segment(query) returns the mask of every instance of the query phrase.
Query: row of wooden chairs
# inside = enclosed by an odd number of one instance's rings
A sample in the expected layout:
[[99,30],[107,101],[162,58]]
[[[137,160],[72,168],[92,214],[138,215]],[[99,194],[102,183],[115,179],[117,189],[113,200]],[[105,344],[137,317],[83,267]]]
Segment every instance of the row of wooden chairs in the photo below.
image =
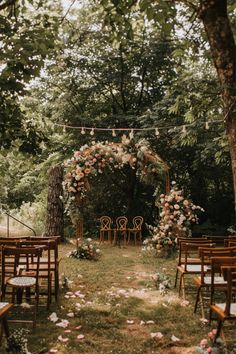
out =
[[[236,236],[227,236],[220,238],[204,236],[200,238],[178,238],[179,254],[176,270],[175,286],[177,286],[178,276],[180,273],[179,286],[179,294],[185,298],[185,276],[190,275],[194,275],[194,283],[197,289],[194,310],[195,314],[200,303],[202,317],[205,317],[205,300],[208,299],[207,305],[209,312],[209,321],[213,320],[213,315],[216,315],[218,322],[217,327],[217,331],[215,339],[220,336],[224,321],[230,319],[236,320],[236,304],[231,294],[236,291]],[[219,303],[218,298],[222,298],[222,294],[226,295],[223,303]]]
[[34,297],[34,304],[33,319],[29,321],[19,320],[14,320],[14,322],[31,322],[35,328],[36,322],[36,315],[41,295],[46,296],[47,302],[47,309],[49,309],[53,294],[58,301],[59,279],[59,271],[58,244],[61,238],[55,235],[51,237],[24,237],[12,239],[13,238],[0,238],[1,260],[1,301],[5,301],[11,296],[11,302],[21,304],[25,295],[25,301],[31,303]]
[[[133,225],[131,228],[127,228],[128,222],[128,218],[125,216],[120,216],[116,218],[115,222],[115,226],[114,228],[112,227],[113,223],[111,218],[108,216],[102,216],[100,219],[100,243],[104,243],[106,234],[108,242],[116,244],[121,239],[119,238],[123,237],[124,244],[129,243],[131,238],[132,233],[134,237],[134,242],[136,246],[137,240],[137,236],[140,243],[142,242],[142,231],[143,217],[141,216],[135,216],[132,221]],[[112,239],[112,231],[114,236]]]

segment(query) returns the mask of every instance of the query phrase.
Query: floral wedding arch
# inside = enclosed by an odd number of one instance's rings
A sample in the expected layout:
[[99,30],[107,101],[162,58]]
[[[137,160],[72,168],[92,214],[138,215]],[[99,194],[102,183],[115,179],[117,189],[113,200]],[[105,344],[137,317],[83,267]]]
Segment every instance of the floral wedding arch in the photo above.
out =
[[104,172],[105,168],[112,170],[123,169],[126,165],[135,170],[136,174],[142,182],[151,183],[157,179],[157,177],[165,179],[167,193],[169,190],[169,168],[165,162],[161,159],[159,155],[152,150],[147,140],[143,139],[137,142],[128,138],[124,135],[120,143],[108,142],[97,142],[93,141],[91,145],[83,145],[79,150],[75,151],[73,157],[65,162],[66,172],[64,183],[64,188],[68,193],[68,198],[67,209],[74,201],[78,206],[82,205],[90,188],[90,183],[91,177],[95,177]]

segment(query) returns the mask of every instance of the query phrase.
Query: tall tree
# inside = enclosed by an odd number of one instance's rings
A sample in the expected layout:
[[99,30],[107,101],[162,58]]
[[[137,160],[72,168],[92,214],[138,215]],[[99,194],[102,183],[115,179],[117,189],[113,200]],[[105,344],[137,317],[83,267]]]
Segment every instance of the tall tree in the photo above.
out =
[[124,29],[126,29],[129,37],[133,33],[133,29],[132,25],[135,20],[134,12],[138,10],[145,13],[148,20],[154,20],[157,26],[161,26],[166,33],[170,33],[174,31],[175,26],[178,21],[177,16],[180,8],[193,20],[200,19],[203,24],[210,48],[210,53],[216,69],[219,83],[221,87],[221,93],[223,108],[222,118],[224,122],[227,134],[230,151],[234,190],[235,216],[236,214],[236,49],[233,32],[228,13],[228,5],[235,9],[235,4],[229,0],[176,0],[168,2],[163,0],[157,1],[144,0],[140,1],[134,0],[122,0],[118,2],[114,0],[101,0],[100,2],[105,10],[105,24],[111,26],[116,33],[115,40],[123,42],[124,38]]

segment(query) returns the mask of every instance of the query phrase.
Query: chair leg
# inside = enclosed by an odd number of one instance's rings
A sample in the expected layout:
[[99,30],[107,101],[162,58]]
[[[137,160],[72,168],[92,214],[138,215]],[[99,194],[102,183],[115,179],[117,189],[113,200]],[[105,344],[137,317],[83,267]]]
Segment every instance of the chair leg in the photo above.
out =
[[218,320],[217,329],[216,334],[214,340],[214,344],[219,336],[220,338],[220,333],[223,326],[223,320]]
[[176,271],[175,281],[174,288],[176,288],[178,279],[178,268]]
[[195,303],[194,309],[194,313],[196,313],[198,305],[200,292],[201,287],[198,287],[196,298]]
[[179,290],[179,296],[181,296],[181,289],[182,291],[183,298],[185,301],[185,288],[184,277],[184,273],[182,273],[180,277]]

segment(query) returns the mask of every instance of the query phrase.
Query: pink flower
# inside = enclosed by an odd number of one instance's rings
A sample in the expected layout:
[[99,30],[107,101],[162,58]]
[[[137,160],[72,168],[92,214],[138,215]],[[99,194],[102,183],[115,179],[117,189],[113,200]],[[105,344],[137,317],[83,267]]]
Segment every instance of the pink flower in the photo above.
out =
[[207,353],[210,353],[214,350],[210,347],[208,348],[207,349]]
[[207,339],[202,339],[200,343],[200,347],[203,349],[207,348],[208,347],[208,343]]

